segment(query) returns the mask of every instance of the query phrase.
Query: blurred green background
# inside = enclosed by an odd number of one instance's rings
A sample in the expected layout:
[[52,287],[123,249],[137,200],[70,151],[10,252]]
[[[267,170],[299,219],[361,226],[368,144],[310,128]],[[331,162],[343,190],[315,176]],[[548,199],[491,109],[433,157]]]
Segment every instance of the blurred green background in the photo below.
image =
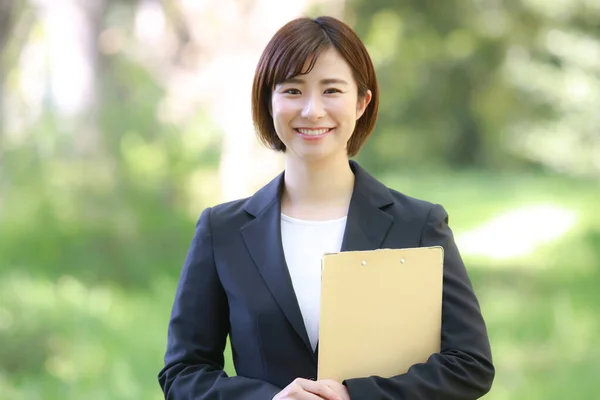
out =
[[249,93],[253,70],[264,44],[279,26],[297,15],[334,14],[351,24],[365,41],[376,65],[381,89],[380,117],[375,132],[357,159],[382,181],[407,194],[445,205],[488,324],[497,372],[489,400],[593,399],[600,370],[600,4],[595,0],[467,0],[463,1],[307,0],[292,2],[261,0],[88,0],[0,0],[0,386],[0,400],[162,399],[156,376],[162,364],[168,318],[178,276],[199,215],[204,207],[232,198],[246,196],[281,170],[281,159],[256,145],[249,115]]

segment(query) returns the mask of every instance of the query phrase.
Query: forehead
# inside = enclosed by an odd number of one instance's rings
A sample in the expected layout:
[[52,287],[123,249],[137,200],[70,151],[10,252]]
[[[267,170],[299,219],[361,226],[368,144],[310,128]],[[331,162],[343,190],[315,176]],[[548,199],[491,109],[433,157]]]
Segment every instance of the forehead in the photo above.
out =
[[349,65],[343,57],[334,49],[327,49],[320,54],[316,60],[312,69],[309,74],[317,72],[333,72],[342,74],[350,74],[352,73],[351,69]]
[[330,48],[323,51],[315,57],[311,56],[304,63],[301,69],[297,68],[294,69],[299,70],[297,74],[290,73],[284,80],[283,83],[296,78],[305,79],[343,79],[349,82],[352,81],[352,71],[350,66],[342,56],[333,48]]

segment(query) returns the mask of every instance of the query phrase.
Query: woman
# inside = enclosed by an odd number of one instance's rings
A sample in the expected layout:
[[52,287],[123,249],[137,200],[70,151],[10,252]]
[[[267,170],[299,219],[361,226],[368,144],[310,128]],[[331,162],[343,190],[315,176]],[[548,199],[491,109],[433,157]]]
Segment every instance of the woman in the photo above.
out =
[[[276,33],[264,51],[257,68],[253,88],[253,117],[260,139],[275,150],[285,152],[285,171],[250,198],[222,204],[201,213],[178,286],[169,326],[168,347],[159,380],[167,400],[224,399],[275,400],[292,399],[364,400],[385,399],[476,399],[489,391],[494,375],[489,342],[479,306],[447,222],[448,216],[441,206],[414,199],[384,186],[348,157],[356,155],[375,125],[378,107],[378,89],[373,65],[362,42],[348,26],[333,18],[300,18],[289,23]],[[316,381],[321,257],[326,252],[415,247],[443,245],[445,251],[441,351],[405,373],[391,378],[357,377],[340,383],[327,380]],[[223,353],[229,333],[237,375],[229,378],[223,370]]]

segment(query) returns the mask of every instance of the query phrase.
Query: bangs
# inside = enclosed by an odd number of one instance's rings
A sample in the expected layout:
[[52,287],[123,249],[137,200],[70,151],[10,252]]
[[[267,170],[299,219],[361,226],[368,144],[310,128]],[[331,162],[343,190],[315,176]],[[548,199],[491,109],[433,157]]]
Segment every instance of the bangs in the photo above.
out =
[[306,36],[300,35],[290,38],[285,38],[281,44],[277,46],[278,50],[273,55],[268,65],[265,86],[272,90],[277,85],[293,77],[307,74],[313,69],[316,62],[322,51],[334,47],[332,41],[322,29],[316,25],[316,32],[310,32],[314,35],[308,35],[308,41]]

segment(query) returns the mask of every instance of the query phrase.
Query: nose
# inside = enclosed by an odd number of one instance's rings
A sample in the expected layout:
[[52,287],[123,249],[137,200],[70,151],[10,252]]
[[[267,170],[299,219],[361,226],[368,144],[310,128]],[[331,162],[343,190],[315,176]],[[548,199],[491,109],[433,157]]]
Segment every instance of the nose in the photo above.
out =
[[306,119],[312,121],[316,121],[325,116],[326,112],[321,98],[317,95],[305,98],[306,100],[302,109],[301,116]]

